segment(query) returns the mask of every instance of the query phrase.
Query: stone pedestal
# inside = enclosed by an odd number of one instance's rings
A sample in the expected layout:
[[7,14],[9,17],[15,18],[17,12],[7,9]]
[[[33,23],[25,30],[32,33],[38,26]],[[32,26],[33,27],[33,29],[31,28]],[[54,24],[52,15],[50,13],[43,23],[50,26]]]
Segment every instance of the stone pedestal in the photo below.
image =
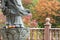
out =
[[11,29],[7,28],[9,29],[2,29],[1,28],[0,33],[2,36],[3,40],[26,40],[30,33],[30,32],[29,28],[9,28]]

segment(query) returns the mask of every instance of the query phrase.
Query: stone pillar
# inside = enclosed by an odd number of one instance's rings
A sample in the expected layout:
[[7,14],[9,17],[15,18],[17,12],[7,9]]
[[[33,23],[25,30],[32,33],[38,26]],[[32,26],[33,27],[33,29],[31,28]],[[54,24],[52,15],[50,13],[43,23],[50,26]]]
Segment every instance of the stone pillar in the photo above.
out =
[[46,18],[45,22],[46,21],[47,22],[43,25],[45,25],[44,34],[44,40],[51,40],[50,28],[51,28],[50,18]]

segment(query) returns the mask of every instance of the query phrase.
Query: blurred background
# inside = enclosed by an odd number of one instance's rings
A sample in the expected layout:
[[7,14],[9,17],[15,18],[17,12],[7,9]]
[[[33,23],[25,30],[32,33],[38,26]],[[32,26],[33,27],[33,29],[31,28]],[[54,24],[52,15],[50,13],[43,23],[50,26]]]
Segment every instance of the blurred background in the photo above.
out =
[[[43,28],[44,26],[46,16],[47,17],[51,18],[51,20],[52,28],[56,28],[56,27],[60,28],[60,0],[22,0],[24,8],[29,9],[31,11],[31,15],[23,16],[23,20],[24,22],[26,27],[30,27],[35,28],[33,27],[38,28]],[[2,14],[1,9],[0,10],[0,27],[5,26],[6,17]]]

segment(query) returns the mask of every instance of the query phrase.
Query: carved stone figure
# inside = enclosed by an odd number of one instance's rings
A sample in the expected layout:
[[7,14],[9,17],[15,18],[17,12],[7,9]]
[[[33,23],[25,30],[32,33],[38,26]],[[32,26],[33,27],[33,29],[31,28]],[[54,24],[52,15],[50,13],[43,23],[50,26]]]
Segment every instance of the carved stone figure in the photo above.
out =
[[[26,40],[26,39],[28,36],[30,32],[29,28],[25,28],[24,24],[22,20],[22,16],[27,15],[31,14],[30,13],[30,11],[29,10],[24,8],[22,4],[22,0],[2,0],[2,11],[3,13],[6,17],[6,24],[8,24],[12,26],[13,25],[15,25],[17,27],[22,27],[24,28],[20,28],[16,29],[18,28],[12,30],[12,29],[7,28],[7,29],[2,30],[1,33],[3,37],[3,40]],[[3,33],[4,32],[6,33]]]
[[14,25],[15,23],[16,27],[21,27],[19,26],[24,27],[23,20],[22,22],[22,17],[23,15],[27,15],[31,13],[30,12],[29,10],[24,8],[22,4],[22,0],[2,0],[2,11],[5,16],[6,16],[6,20],[7,20],[6,24],[13,25]]

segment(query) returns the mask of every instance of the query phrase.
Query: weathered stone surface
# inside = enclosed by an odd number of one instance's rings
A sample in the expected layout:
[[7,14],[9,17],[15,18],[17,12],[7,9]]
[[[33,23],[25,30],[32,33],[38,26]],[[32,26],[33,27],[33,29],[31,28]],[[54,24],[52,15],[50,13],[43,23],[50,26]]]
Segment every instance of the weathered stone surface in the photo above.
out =
[[29,35],[30,31],[29,28],[12,28],[10,29],[6,29],[0,30],[0,34],[3,36],[3,40],[26,40],[26,39]]

